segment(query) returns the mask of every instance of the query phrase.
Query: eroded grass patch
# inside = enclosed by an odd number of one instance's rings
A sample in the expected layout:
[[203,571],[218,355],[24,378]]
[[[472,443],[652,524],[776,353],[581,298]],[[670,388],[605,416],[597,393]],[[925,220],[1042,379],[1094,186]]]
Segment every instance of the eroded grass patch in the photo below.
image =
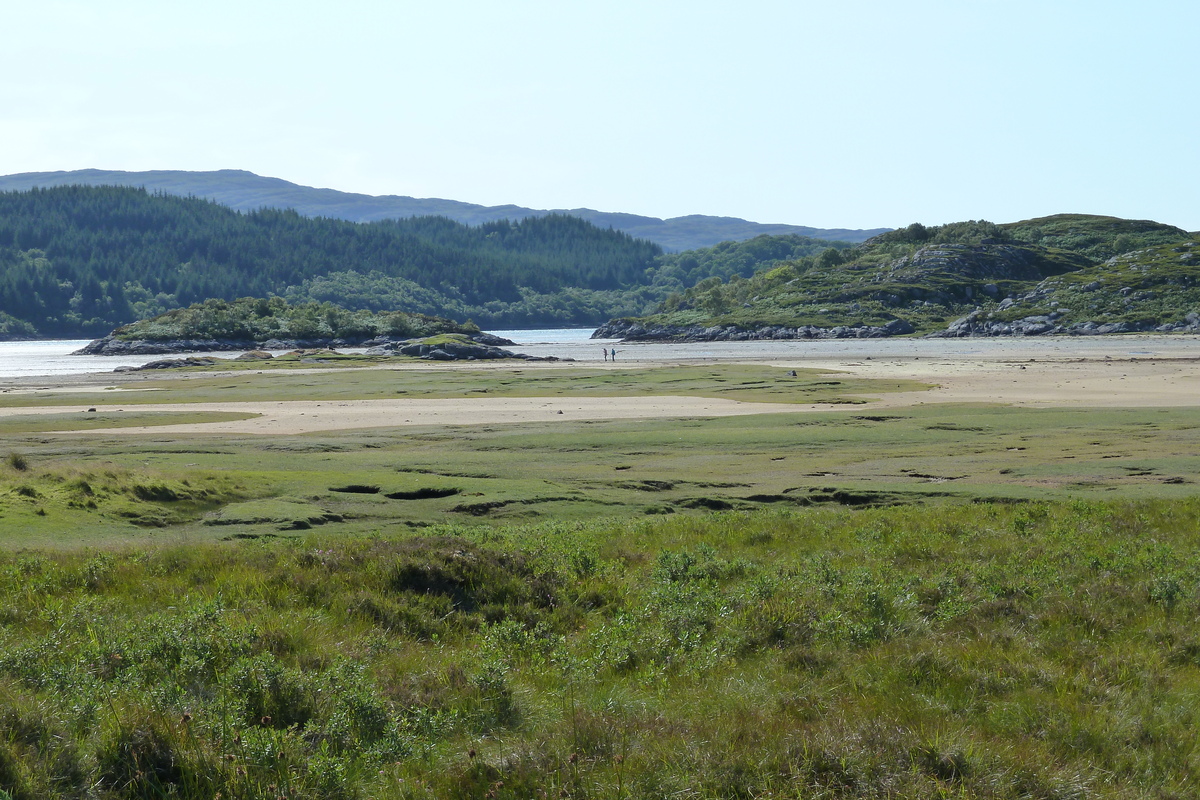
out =
[[[464,521],[499,525],[517,520],[615,518],[819,504],[865,505],[1127,497],[1185,498],[1195,495],[1200,464],[1200,409],[1117,410],[1021,409],[938,405],[872,418],[855,413],[812,413],[683,420],[641,420],[355,432],[287,437],[104,437],[102,433],[64,437],[12,437],[0,440],[0,453],[13,452],[27,468],[0,467],[8,490],[0,519],[28,521],[9,526],[9,546],[19,546],[27,529],[56,534],[62,544],[89,542],[94,528],[67,520],[119,521],[102,502],[98,511],[71,507],[74,498],[36,477],[47,469],[101,471],[109,465],[133,475],[147,470],[179,480],[216,474],[238,490],[200,501],[173,501],[122,495],[122,502],[145,509],[147,526],[161,524],[183,534],[211,538],[217,529],[198,524],[205,513],[248,499],[295,498],[343,519],[336,527],[347,534],[368,533],[389,525],[425,526]],[[241,522],[273,532],[286,521]]]
[[178,472],[126,467],[111,463],[80,464],[23,455],[26,465],[21,469],[0,469],[0,529],[3,533],[3,547],[9,548],[35,544],[70,546],[103,542],[129,535],[132,529],[159,529],[183,525],[200,519],[202,515],[227,503],[251,495],[254,491],[243,475],[188,469]]

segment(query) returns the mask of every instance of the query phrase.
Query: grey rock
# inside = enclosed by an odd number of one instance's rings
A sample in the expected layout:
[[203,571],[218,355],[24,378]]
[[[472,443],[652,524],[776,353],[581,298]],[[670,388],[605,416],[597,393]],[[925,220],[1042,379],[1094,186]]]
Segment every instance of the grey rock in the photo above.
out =
[[597,339],[621,339],[625,341],[678,341],[682,342],[719,341],[805,340],[818,339],[879,338],[910,333],[916,330],[907,320],[895,319],[883,326],[871,326],[859,325],[824,328],[813,326],[803,326],[795,328],[784,326],[765,326],[755,329],[744,329],[733,325],[704,327],[663,325],[647,327],[638,322],[623,320],[613,320],[599,327],[591,337]]

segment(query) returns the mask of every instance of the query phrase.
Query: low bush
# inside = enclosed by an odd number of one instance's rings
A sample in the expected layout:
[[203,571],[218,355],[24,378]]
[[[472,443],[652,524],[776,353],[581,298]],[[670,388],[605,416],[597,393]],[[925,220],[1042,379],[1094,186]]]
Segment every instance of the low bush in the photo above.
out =
[[423,536],[400,531],[363,538],[321,536],[95,552],[29,551],[0,555],[0,790],[14,798],[255,797],[425,798],[460,797],[978,797],[982,798],[1187,796],[1196,781],[1196,616],[1200,611],[1199,500],[780,510],[596,524],[441,528]]

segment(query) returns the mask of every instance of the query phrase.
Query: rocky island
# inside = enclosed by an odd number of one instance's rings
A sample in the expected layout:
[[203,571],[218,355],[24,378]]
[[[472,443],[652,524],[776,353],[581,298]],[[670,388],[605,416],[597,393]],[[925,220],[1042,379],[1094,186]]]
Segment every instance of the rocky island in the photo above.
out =
[[[245,357],[270,358],[270,350],[306,351],[339,348],[367,348],[367,355],[395,355],[449,361],[532,357],[505,349],[514,344],[511,340],[485,333],[472,324],[405,312],[352,312],[330,304],[289,304],[278,298],[263,299],[245,298],[234,301],[212,300],[124,326],[78,350],[75,354],[124,356],[135,355],[172,355],[247,350]],[[204,365],[201,358],[155,361],[143,368]]]

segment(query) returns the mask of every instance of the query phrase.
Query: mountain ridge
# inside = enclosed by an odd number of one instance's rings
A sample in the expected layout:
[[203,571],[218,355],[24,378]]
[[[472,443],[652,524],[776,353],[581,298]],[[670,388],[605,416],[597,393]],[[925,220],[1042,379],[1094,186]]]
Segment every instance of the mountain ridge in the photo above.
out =
[[80,170],[20,173],[0,177],[0,191],[15,191],[69,185],[110,185],[143,187],[151,191],[209,199],[243,212],[266,208],[293,209],[304,216],[325,217],[361,222],[431,215],[444,216],[471,226],[504,219],[516,221],[530,217],[561,213],[579,217],[600,227],[611,227],[637,238],[650,240],[670,251],[682,251],[711,246],[723,241],[743,241],[759,235],[797,234],[818,239],[861,242],[890,229],[826,229],[779,223],[759,223],[738,218],[695,214],[664,219],[622,212],[605,212],[585,208],[563,209],[533,209],[511,204],[491,206],[438,198],[418,198],[400,195],[371,195],[300,185],[286,180],[234,169],[207,171],[160,170],[137,171],[88,169]]

